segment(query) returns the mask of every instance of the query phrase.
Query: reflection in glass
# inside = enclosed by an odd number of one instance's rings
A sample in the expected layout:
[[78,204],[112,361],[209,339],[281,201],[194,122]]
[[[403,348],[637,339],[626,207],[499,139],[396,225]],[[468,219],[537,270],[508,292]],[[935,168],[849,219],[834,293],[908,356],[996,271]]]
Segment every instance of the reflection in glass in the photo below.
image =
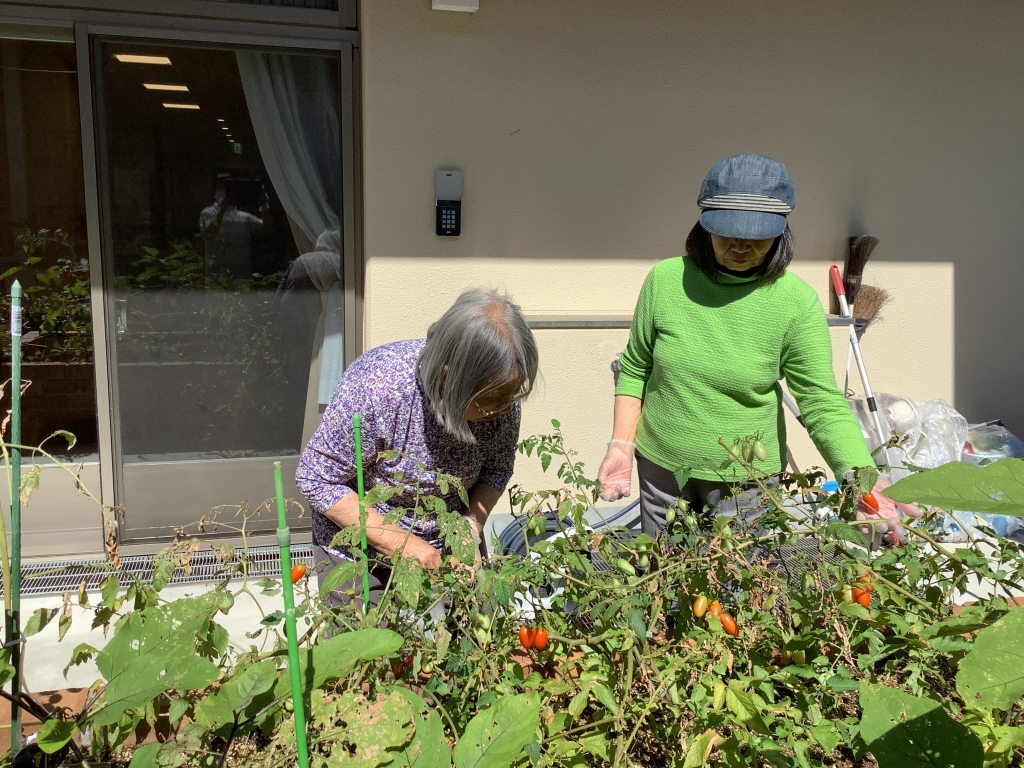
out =
[[[115,288],[109,321],[115,346],[121,447],[124,463],[297,454],[311,418],[315,418],[321,371],[320,359],[342,328],[330,326],[332,292],[342,295],[338,229],[341,185],[337,58],[329,57],[118,43],[103,43],[98,61],[102,70],[102,153],[107,193],[107,237]],[[117,54],[167,57],[171,65],[156,66],[119,61]],[[189,90],[179,95],[145,87],[154,82],[178,84]],[[164,104],[176,96],[199,109],[174,109]]]
[[[0,326],[5,370],[2,379],[9,379],[9,350],[10,286],[16,278],[24,289],[23,379],[31,382],[23,397],[23,442],[36,446],[56,430],[69,430],[78,438],[72,449],[61,438],[48,441],[45,447],[64,458],[96,460],[98,444],[91,308],[75,48],[72,44],[0,39],[0,232]],[[9,408],[9,393],[5,388],[2,412]]]

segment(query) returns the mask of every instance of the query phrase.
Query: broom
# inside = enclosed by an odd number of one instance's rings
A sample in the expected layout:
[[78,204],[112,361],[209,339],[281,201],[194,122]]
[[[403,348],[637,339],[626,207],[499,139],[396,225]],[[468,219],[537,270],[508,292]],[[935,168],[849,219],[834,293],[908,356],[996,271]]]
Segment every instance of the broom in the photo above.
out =
[[891,295],[885,289],[870,285],[862,285],[859,290],[857,302],[854,307],[854,317],[868,321],[863,326],[857,330],[858,340],[862,337],[867,328],[874,322],[881,319],[880,310],[891,301]]
[[[879,242],[877,238],[869,236],[855,236],[848,239],[849,245],[844,267],[843,282],[848,301],[852,305],[856,303],[857,296],[861,289],[861,283],[865,266],[873,251],[877,246]],[[840,314],[839,302],[833,289],[830,293],[830,313],[835,314]]]

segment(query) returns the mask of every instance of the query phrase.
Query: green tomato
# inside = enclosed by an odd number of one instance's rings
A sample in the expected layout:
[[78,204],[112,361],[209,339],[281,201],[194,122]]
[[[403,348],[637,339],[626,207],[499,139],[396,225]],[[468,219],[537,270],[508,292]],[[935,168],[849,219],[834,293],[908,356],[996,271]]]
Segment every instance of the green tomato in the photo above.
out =
[[670,507],[666,510],[665,517],[666,524],[670,525],[675,522],[676,518],[676,510]]
[[641,568],[646,569],[650,566],[650,559],[648,555],[644,553],[639,560],[639,564]]
[[294,706],[292,700],[286,699],[283,703],[283,708],[289,713],[294,711]]
[[486,630],[490,629],[491,625],[491,620],[489,616],[481,612],[476,614],[475,618],[476,622],[480,628]]
[[796,650],[792,652],[792,660],[794,664],[800,665],[804,665],[806,662],[806,652],[803,650]]
[[801,587],[804,592],[812,591],[817,589],[817,584],[812,574],[810,573],[805,573],[802,579]]
[[793,654],[790,650],[781,650],[781,660],[782,666],[788,666],[792,662]]
[[696,516],[690,514],[685,517],[684,521],[686,526],[692,531],[697,531],[699,523]]
[[234,596],[228,592],[222,592],[219,597],[219,608],[225,615],[233,607],[235,600]]
[[753,443],[753,450],[754,456],[759,460],[764,462],[767,458],[767,451],[763,442],[758,439]]
[[752,464],[755,458],[755,454],[754,447],[752,443],[744,443],[742,450],[742,454],[744,461],[748,464]]
[[635,568],[629,561],[622,558],[617,558],[613,563],[616,568],[624,574],[631,576],[635,575]]
[[489,632],[481,627],[477,627],[474,631],[475,636],[479,644],[483,646],[487,645],[490,639],[490,635]]
[[681,512],[685,514],[689,511],[690,507],[689,503],[684,499],[680,498],[677,502],[677,507]]

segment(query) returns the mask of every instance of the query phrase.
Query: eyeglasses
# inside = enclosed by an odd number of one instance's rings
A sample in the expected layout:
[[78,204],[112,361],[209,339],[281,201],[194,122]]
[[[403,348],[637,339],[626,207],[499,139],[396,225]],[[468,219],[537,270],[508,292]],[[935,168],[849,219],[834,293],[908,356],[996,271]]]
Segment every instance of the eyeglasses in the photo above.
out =
[[485,417],[492,417],[506,413],[512,409],[521,398],[518,397],[501,404],[496,408],[492,409],[486,408],[480,404],[474,402],[473,404],[479,414]]

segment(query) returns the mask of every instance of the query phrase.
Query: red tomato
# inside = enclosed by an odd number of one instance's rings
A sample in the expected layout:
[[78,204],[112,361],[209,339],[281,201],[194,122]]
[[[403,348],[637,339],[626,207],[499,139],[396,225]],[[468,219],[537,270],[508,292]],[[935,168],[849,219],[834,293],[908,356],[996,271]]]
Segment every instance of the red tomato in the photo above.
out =
[[728,613],[722,613],[720,618],[724,631],[731,636],[738,636],[738,628],[736,620]]
[[524,625],[519,627],[519,638],[521,645],[524,649],[529,649],[533,648],[535,641],[535,630]]
[[863,503],[877,515],[880,511],[880,505],[873,493],[870,492],[863,495],[862,497]]
[[291,578],[293,585],[304,577],[307,571],[307,567],[302,564],[296,564],[291,570]]
[[715,601],[711,602],[708,608],[708,613],[712,616],[720,619],[723,614],[722,607],[719,601]]
[[538,627],[534,632],[534,646],[536,650],[544,650],[548,642],[548,633],[544,627]]
[[866,608],[870,607],[871,601],[871,594],[865,591],[855,590],[855,592],[859,591],[861,594],[854,596],[857,603]]

